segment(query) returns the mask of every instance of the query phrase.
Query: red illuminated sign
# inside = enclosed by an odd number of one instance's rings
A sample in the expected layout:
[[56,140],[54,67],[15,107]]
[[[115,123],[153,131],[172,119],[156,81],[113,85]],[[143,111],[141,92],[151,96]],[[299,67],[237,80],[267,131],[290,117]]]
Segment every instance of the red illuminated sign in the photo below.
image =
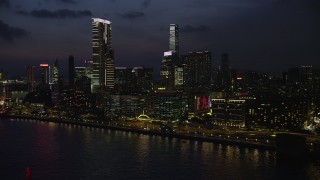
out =
[[211,100],[210,96],[199,96],[201,97],[197,97],[197,111],[209,110],[211,106]]
[[40,67],[48,67],[48,64],[40,64]]

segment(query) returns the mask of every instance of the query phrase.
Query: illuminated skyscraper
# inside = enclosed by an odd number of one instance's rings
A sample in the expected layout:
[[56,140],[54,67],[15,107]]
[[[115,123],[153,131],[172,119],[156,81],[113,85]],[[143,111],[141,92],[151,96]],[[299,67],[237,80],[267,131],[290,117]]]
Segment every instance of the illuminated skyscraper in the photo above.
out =
[[179,54],[179,34],[178,25],[176,24],[170,24],[170,28],[169,45],[169,51],[173,51],[174,53]]
[[182,67],[177,67],[177,65],[174,69],[174,85],[175,87],[179,87],[183,85],[184,81],[184,68]]
[[50,82],[50,66],[47,64],[40,64],[41,70],[41,80],[42,84],[49,84]]
[[56,105],[60,103],[61,99],[60,92],[61,88],[61,84],[59,82],[59,67],[58,60],[56,59],[53,66],[53,70],[51,71],[53,71],[51,91],[51,100],[53,105]]
[[92,25],[92,32],[93,60],[93,66],[91,86],[91,91],[94,93],[101,92],[102,89],[114,89],[114,55],[112,45],[111,22],[107,20],[98,18],[93,18]]
[[53,70],[53,74],[52,83],[54,84],[58,84],[59,76],[59,66],[57,58],[54,63]]
[[167,89],[172,89],[174,85],[175,79],[175,71],[174,73],[175,66],[179,66],[180,65],[179,58],[179,42],[178,25],[176,24],[170,24],[169,35],[169,51],[165,52],[163,58],[161,62],[161,69],[160,73],[161,81],[161,85]]

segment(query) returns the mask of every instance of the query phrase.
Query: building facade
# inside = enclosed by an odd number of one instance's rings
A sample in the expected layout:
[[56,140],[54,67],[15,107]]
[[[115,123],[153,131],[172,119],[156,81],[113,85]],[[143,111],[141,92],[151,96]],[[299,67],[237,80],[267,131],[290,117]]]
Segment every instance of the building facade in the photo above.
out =
[[235,99],[227,99],[223,98],[225,99],[212,99],[212,116],[213,124],[221,126],[226,126],[240,128],[244,128],[245,126],[246,101],[245,100]]
[[210,90],[211,84],[211,76],[212,68],[211,70],[212,65],[211,58],[211,52],[205,51],[203,52],[191,52],[187,55],[182,56],[182,60],[185,65],[185,90],[188,92],[203,92],[203,91],[207,92]]

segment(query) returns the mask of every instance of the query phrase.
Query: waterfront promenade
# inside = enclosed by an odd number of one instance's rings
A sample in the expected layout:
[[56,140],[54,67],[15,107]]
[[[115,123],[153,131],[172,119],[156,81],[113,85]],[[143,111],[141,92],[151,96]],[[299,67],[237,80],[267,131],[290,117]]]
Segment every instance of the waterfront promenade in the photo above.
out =
[[228,145],[253,148],[273,150],[277,150],[276,139],[276,135],[280,133],[302,136],[306,138],[306,146],[311,155],[319,158],[320,137],[315,135],[310,135],[291,132],[275,132],[264,130],[266,131],[250,131],[238,129],[220,129],[214,128],[201,124],[188,123],[168,122],[141,120],[134,119],[108,120],[95,118],[91,119],[83,119],[51,118],[38,116],[12,115],[1,115],[5,120],[14,119],[21,121],[31,120],[45,122],[49,122],[66,124],[72,126],[84,126],[94,128],[99,128],[129,132],[148,135],[165,137],[204,142],[210,142]]
[[11,119],[9,118],[24,120],[32,119],[33,120],[47,122],[61,123],[80,126],[86,126],[96,128],[102,128],[114,130],[118,130],[137,133],[161,136],[166,137],[179,138],[188,140],[192,140],[210,142],[240,146],[250,147],[257,148],[274,149],[276,148],[275,141],[275,135],[271,132],[267,132],[235,130],[231,131],[215,129],[211,129],[205,128],[203,125],[187,123],[189,124],[174,124],[165,125],[161,122],[148,121],[134,120],[112,120],[104,121],[95,119],[95,120],[64,119],[56,118],[51,118],[35,116],[4,115],[4,118]]

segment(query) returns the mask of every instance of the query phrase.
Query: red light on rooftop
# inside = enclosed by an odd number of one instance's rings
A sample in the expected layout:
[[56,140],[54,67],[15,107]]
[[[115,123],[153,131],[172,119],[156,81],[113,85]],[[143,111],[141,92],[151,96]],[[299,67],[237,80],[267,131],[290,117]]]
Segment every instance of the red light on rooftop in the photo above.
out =
[[48,67],[50,65],[46,64],[40,64],[40,67]]

